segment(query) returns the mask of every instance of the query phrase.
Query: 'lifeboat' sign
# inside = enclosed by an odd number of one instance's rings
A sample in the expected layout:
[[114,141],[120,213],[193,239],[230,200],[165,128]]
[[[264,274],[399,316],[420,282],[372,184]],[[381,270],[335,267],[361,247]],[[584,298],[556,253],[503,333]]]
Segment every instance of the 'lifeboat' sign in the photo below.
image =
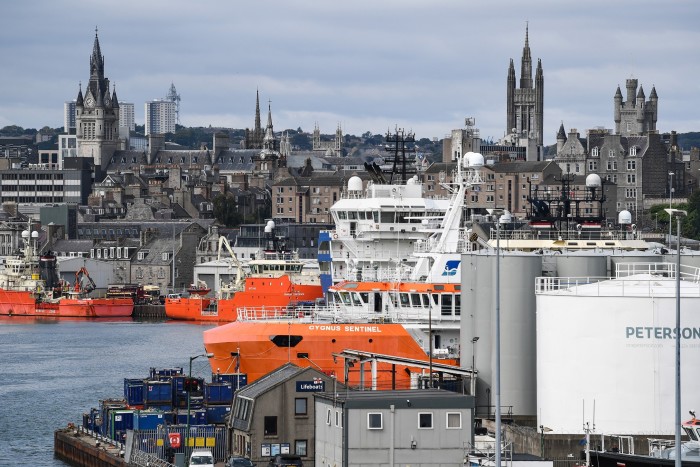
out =
[[325,381],[321,378],[315,378],[311,381],[296,381],[296,392],[325,392]]

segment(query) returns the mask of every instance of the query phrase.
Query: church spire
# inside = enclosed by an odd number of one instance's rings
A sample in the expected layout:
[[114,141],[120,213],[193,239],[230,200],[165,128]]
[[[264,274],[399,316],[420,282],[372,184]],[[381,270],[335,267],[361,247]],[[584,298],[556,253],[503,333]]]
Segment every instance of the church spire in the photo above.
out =
[[529,44],[529,26],[526,22],[526,28],[525,43],[523,48],[523,52],[521,64],[521,70],[520,89],[529,89],[533,88],[532,77],[532,61],[530,49]]
[[255,121],[254,132],[258,133],[261,129],[260,109],[259,98],[259,90],[256,90],[256,106]]

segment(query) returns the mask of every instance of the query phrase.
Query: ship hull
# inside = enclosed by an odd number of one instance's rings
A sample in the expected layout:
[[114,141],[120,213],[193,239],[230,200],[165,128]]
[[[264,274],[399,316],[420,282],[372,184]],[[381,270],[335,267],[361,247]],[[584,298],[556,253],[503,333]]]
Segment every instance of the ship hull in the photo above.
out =
[[131,317],[133,312],[133,300],[126,298],[68,299],[64,298],[56,302],[45,302],[37,301],[31,292],[25,291],[16,291],[0,290],[0,316],[35,316],[58,317],[78,317],[93,318],[116,317]]
[[244,289],[235,293],[232,298],[213,300],[194,296],[186,298],[167,298],[165,305],[166,316],[171,319],[197,321],[226,322],[236,321],[239,309],[268,307],[278,309],[306,303],[312,303],[316,300],[323,297],[323,291],[320,284],[295,284],[288,275],[279,277],[273,278],[252,277],[246,279]]
[[[228,373],[237,372],[247,374],[249,383],[289,362],[302,367],[312,366],[336,377],[342,383],[370,387],[372,378],[369,362],[362,369],[359,363],[349,368],[346,376],[343,358],[334,358],[333,354],[349,349],[386,354],[424,361],[428,361],[428,356],[401,324],[323,324],[256,321],[237,321],[204,331],[204,344],[206,351],[215,354],[209,361],[213,372]],[[421,370],[411,369],[407,366],[377,363],[376,388],[388,389],[394,387],[398,389],[407,389],[411,387],[411,374]]]

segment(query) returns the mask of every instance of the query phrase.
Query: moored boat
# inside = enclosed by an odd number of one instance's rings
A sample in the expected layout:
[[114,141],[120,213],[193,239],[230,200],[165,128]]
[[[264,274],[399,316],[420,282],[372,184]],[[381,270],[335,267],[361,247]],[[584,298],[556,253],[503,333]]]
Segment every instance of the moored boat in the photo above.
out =
[[[85,295],[94,288],[94,284],[84,268],[76,273],[76,282],[72,291],[65,282],[59,281],[56,267],[57,261],[55,256],[50,253],[38,256],[36,245],[39,232],[26,230],[21,234],[25,244],[23,253],[7,259],[4,272],[0,274],[0,315],[13,316],[78,317],[88,318],[111,317],[130,317],[133,312],[133,301],[129,298],[90,298]],[[82,287],[81,277],[87,277],[89,281],[89,288]]]
[[223,246],[227,249],[238,269],[237,280],[221,285],[216,298],[209,298],[197,293],[186,298],[174,293],[166,298],[165,306],[166,316],[172,319],[198,321],[229,322],[237,320],[239,309],[263,306],[276,309],[301,306],[311,304],[324,297],[319,277],[314,274],[307,274],[304,270],[305,263],[299,259],[295,252],[288,250],[274,237],[274,223],[270,220],[265,230],[268,237],[268,247],[260,251],[257,258],[250,260],[247,264],[249,272],[244,275],[243,268],[225,237],[220,237],[219,246],[219,260]]

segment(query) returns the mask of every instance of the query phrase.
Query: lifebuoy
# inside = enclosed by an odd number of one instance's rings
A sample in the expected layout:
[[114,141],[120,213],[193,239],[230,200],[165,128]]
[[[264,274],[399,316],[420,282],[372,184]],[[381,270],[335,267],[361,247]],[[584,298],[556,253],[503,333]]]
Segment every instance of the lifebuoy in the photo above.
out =
[[338,234],[336,233],[335,232],[332,236],[333,239],[338,239]]

